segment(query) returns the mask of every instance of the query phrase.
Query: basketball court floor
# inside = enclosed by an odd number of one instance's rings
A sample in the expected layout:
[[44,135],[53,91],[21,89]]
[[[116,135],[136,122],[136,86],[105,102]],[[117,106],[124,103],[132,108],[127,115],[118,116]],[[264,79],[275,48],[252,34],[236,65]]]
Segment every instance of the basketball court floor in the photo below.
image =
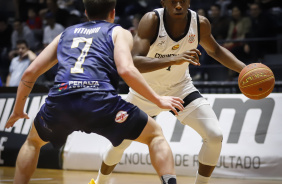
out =
[[[37,169],[31,180],[30,184],[88,184],[91,178],[96,178],[98,172],[88,171],[75,171],[65,170],[43,169]],[[151,175],[123,173],[113,173],[109,184],[159,184],[161,183],[157,175]],[[237,179],[233,179],[211,178],[211,184],[282,184],[282,180],[251,180]],[[11,184],[13,179],[14,167],[0,167],[0,184]],[[177,176],[178,184],[194,184],[194,177]]]

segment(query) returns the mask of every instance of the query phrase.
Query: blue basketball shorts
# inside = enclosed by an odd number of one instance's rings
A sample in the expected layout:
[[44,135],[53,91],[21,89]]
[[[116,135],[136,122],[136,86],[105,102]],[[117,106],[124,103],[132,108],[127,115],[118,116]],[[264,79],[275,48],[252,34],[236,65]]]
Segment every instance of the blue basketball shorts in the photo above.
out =
[[65,144],[68,135],[75,131],[80,131],[88,133],[96,133],[105,137],[115,146],[117,146],[125,139],[133,140],[139,137],[147,123],[148,119],[148,115],[132,104],[123,100],[121,97],[114,93],[108,92],[86,92],[82,93],[78,93],[55,97],[48,96],[37,115],[34,121],[35,127],[41,139],[47,142],[51,142],[54,147],[58,148]]

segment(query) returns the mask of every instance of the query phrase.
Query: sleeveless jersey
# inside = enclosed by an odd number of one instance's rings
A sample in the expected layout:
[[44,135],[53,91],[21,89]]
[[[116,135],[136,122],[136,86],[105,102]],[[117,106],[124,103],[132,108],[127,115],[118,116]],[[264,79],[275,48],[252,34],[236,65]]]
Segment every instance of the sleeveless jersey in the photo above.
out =
[[[159,19],[159,29],[158,34],[155,41],[151,45],[147,57],[156,58],[161,58],[175,56],[180,54],[188,50],[197,48],[199,41],[199,21],[197,13],[191,10],[188,10],[188,23],[185,34],[177,40],[172,39],[166,30],[164,23],[164,18],[165,8],[160,8],[154,10]],[[169,67],[146,73],[142,74],[148,83],[158,94],[163,95],[166,93],[164,92],[170,90],[173,88],[178,88],[183,91],[186,90],[186,92],[190,93],[197,90],[192,84],[192,80],[189,73],[189,64],[190,63],[186,62],[181,65],[173,65]],[[138,93],[131,89],[129,90],[136,95],[140,96]]]
[[114,60],[113,52],[114,50],[114,44],[112,38],[112,31],[116,24],[112,24],[105,21],[90,21],[88,22],[72,26],[66,29],[62,34],[59,41],[57,51],[58,65],[58,69],[54,85],[49,92],[49,96],[56,96],[74,93],[92,91],[116,91],[118,85],[119,77]]

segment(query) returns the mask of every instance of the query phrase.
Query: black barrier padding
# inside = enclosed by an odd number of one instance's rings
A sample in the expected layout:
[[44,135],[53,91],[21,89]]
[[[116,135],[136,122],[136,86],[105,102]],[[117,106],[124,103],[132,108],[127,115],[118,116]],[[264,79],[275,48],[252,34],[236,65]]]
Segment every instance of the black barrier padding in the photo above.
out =
[[[0,166],[10,166],[14,167],[16,163],[16,159],[19,151],[22,145],[26,139],[27,135],[22,135],[13,133],[1,132],[0,135],[0,141],[4,136],[7,141],[3,142],[4,151],[3,149],[1,152],[1,160],[5,161],[2,165],[1,163]],[[50,143],[47,144],[41,148],[38,164],[38,168],[45,168],[60,169],[62,164],[59,162],[63,159],[60,158],[61,154],[61,153],[60,149],[54,149]]]
[[[0,166],[10,166],[14,167],[15,165],[17,156],[20,149],[22,145],[26,139],[27,135],[14,133],[14,129],[10,132],[0,131]],[[41,148],[38,164],[38,168],[43,168],[60,169],[62,164],[61,161],[61,151],[62,150],[53,148],[51,144],[47,144]],[[16,91],[15,93],[1,93],[0,91],[0,99],[11,98],[15,98],[16,96]],[[28,109],[29,109],[31,101],[32,101],[33,97],[37,96],[41,96],[42,97],[48,93],[40,93],[41,88],[37,93],[31,93],[29,97],[30,97],[30,99],[27,110]],[[4,109],[2,110],[2,114],[0,114],[0,119],[1,119],[6,107],[6,104],[4,104]],[[14,91],[17,89],[15,88],[10,88],[10,90]],[[11,108],[9,113],[11,113],[12,109]],[[2,87],[2,92],[3,92],[4,87],[3,89]],[[2,141],[2,146],[1,144]]]

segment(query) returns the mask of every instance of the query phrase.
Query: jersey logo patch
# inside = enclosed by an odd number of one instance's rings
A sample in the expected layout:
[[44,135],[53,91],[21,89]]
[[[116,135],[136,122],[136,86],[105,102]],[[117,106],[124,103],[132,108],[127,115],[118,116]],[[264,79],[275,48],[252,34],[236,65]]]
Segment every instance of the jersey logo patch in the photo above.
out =
[[189,36],[188,42],[190,43],[193,43],[195,40],[195,36],[196,35],[192,34],[190,35]]
[[126,122],[126,120],[128,116],[127,112],[125,111],[119,111],[116,116],[115,121],[118,123],[123,123],[125,120]]
[[174,46],[173,45],[172,50],[176,50],[181,46],[178,44]]
[[62,83],[58,85],[59,87],[58,91],[66,90],[68,88],[68,84],[66,83]]

